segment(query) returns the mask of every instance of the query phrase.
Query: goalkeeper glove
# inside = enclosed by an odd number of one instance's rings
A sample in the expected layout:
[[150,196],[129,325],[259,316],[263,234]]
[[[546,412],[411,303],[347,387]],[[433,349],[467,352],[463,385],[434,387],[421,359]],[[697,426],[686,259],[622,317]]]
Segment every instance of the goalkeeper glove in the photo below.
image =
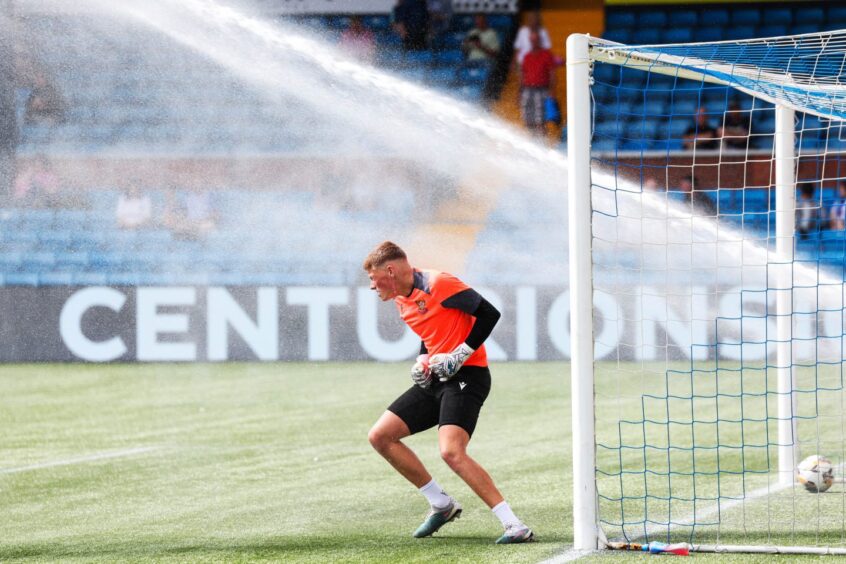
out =
[[449,353],[441,353],[432,355],[429,364],[429,369],[435,378],[436,377],[442,382],[446,382],[458,372],[464,363],[473,353],[474,349],[470,348],[465,342]]
[[429,354],[422,354],[417,357],[416,361],[411,370],[411,375],[414,383],[424,389],[430,388],[432,381],[432,374],[429,365]]

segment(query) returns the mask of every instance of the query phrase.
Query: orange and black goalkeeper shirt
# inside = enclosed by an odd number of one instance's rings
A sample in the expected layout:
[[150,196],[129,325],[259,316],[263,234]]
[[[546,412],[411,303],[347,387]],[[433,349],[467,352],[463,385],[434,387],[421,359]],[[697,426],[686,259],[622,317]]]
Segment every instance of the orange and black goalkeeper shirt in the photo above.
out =
[[[414,269],[414,280],[412,292],[408,297],[396,297],[395,301],[402,319],[422,340],[429,354],[448,353],[452,351],[466,340],[475,322],[475,317],[467,312],[476,310],[482,298],[461,280],[450,274],[428,269]],[[486,348],[482,345],[465,361],[464,366],[487,366]]]

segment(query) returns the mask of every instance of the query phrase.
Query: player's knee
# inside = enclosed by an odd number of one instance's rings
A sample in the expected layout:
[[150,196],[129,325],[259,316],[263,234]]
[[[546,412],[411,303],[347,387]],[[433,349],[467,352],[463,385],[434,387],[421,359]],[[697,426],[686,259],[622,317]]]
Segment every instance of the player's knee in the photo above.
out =
[[447,444],[445,445],[441,445],[440,452],[442,460],[451,467],[453,467],[461,462],[466,456],[466,450],[459,445],[453,444]]
[[390,443],[390,436],[377,426],[370,429],[368,435],[368,439],[371,445],[376,451],[381,452],[385,450]]

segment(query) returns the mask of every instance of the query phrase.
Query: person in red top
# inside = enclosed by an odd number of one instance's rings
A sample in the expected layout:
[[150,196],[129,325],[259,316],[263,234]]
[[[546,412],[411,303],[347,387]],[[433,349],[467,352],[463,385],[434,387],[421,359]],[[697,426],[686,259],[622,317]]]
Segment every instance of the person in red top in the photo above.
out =
[[363,266],[370,279],[370,288],[376,291],[382,301],[394,300],[403,321],[422,339],[420,354],[411,370],[414,384],[391,404],[369,432],[369,442],[400,474],[417,487],[430,503],[431,509],[425,520],[412,535],[417,538],[431,536],[444,525],[460,517],[462,506],[441,488],[414,453],[401,439],[437,425],[440,450],[443,459],[493,511],[506,529],[496,542],[500,544],[527,542],[533,539],[533,531],[516,517],[488,474],[466,451],[482,406],[490,390],[491,380],[484,343],[499,319],[500,313],[477,292],[452,275],[434,270],[416,269],[411,266],[404,251],[394,243],[387,241],[378,246],[366,257]]
[[544,105],[546,98],[554,96],[555,86],[555,69],[558,64],[555,57],[549,49],[542,48],[539,33],[534,29],[530,33],[530,41],[533,49],[524,56],[521,68],[521,82],[520,101],[522,116],[528,129],[541,136],[545,133],[544,124]]

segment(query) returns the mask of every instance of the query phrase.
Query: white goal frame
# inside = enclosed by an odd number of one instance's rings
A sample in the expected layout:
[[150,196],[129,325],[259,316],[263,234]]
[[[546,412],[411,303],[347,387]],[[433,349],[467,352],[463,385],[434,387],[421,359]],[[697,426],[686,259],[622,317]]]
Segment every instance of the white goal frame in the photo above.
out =
[[[591,48],[588,34],[572,34],[567,41],[567,118],[570,305],[572,421],[573,443],[573,510],[574,550],[593,550],[604,547],[604,536],[598,523],[597,508],[594,391],[594,360],[591,204],[591,65],[594,60],[621,65],[627,58],[609,56],[607,50]],[[791,272],[794,250],[796,162],[794,110],[765,96],[759,96],[775,103],[776,129],[774,140],[776,199],[776,226],[778,269],[775,282],[777,338],[776,356],[778,379],[778,471],[780,484],[793,483],[798,453],[795,418],[797,397],[794,391],[795,374],[792,365],[792,307]],[[846,554],[846,549],[811,547],[742,547],[697,545],[692,548],[704,552],[746,552],[791,553]],[[722,85],[732,85],[708,75],[669,66],[654,65],[650,71]]]

